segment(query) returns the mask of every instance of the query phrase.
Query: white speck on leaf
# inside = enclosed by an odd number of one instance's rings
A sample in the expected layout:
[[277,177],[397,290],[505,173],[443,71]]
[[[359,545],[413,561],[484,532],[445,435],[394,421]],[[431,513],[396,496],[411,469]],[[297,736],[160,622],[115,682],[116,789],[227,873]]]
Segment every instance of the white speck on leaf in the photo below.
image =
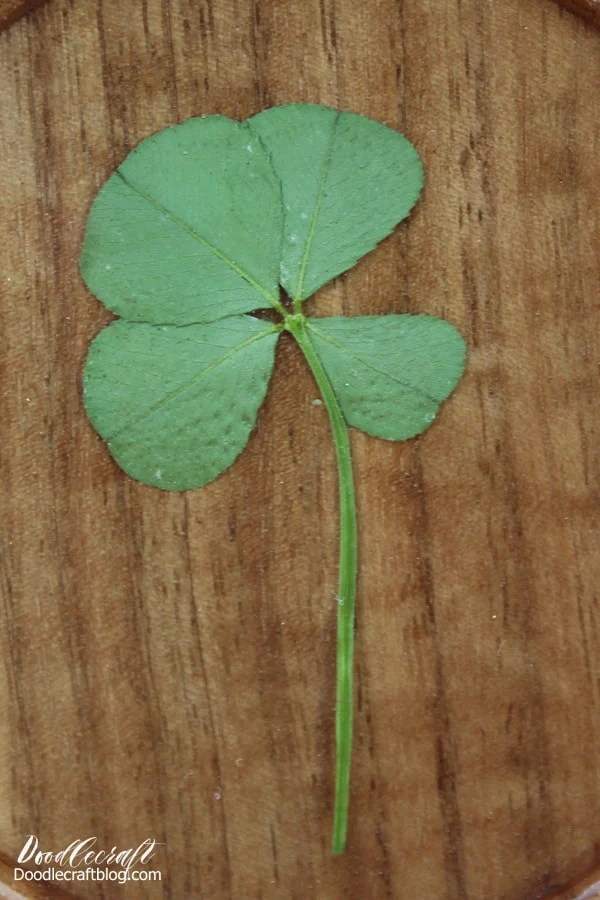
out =
[[163,479],[162,478],[162,470],[158,469],[157,469],[155,473],[155,477],[159,480]]

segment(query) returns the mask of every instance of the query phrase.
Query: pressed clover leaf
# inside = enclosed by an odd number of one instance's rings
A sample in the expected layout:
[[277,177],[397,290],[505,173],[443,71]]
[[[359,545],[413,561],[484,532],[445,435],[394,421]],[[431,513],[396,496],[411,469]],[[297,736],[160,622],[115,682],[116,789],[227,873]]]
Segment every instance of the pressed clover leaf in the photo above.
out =
[[250,127],[258,133],[271,156],[275,170],[281,180],[284,206],[284,231],[281,252],[281,285],[298,302],[308,298],[323,285],[355,264],[359,258],[373,249],[410,211],[419,196],[423,182],[422,167],[415,147],[399,133],[367,118],[317,105],[294,104],[269,109],[250,119]]
[[[346,840],[352,724],[352,676],[357,557],[356,512],[348,424],[386,440],[404,440],[425,431],[459,380],[464,367],[465,345],[459,333],[448,322],[425,315],[400,315],[306,318],[302,302],[369,252],[410,212],[422,189],[422,165],[412,144],[391,128],[357,115],[305,103],[267,109],[242,124],[217,115],[192,119],[151,136],[133,150],[100,191],[89,215],[80,268],[88,288],[119,317],[92,342],[83,377],[86,412],[121,467],[140,482],[164,489],[184,490],[205,485],[230,466],[247,443],[271,377],[276,341],[284,329],[295,337],[315,378],[329,415],[338,463],[340,498],[340,548],[336,728],[336,774],[333,851],[342,852]],[[264,308],[278,311],[276,324],[247,314]],[[280,284],[291,298],[291,306],[280,297]]]
[[278,332],[274,326],[249,316],[234,316],[218,322],[185,326],[155,326],[118,320],[103,330],[92,344],[86,366],[86,406],[93,425],[105,438],[115,459],[131,475],[144,483],[167,489],[183,490],[205,484],[230,465],[245,446],[266,392],[274,361],[274,351]]
[[212,321],[278,303],[282,222],[281,187],[267,156],[250,126],[218,116],[191,119],[148,138],[132,151],[100,191],[89,215],[80,269],[87,286],[110,310],[129,321],[181,325]]
[[380,315],[382,316],[309,318],[307,327],[312,341],[335,392],[347,423],[374,436],[390,440],[405,440],[420,433],[430,426],[442,401],[451,393],[462,373],[464,362],[464,342],[456,329],[444,320],[424,315]]

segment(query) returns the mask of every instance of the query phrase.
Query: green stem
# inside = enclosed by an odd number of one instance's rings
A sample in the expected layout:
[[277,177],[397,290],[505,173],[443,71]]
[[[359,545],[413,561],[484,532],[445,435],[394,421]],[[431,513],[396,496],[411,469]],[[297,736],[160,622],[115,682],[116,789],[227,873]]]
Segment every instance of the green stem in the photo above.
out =
[[286,316],[285,328],[293,334],[304,354],[322,395],[329,416],[337,458],[340,502],[340,546],[337,633],[336,768],[335,801],[332,848],[334,853],[342,853],[345,848],[348,817],[353,708],[353,691],[352,687],[354,640],[354,621],[357,567],[357,531],[355,494],[348,429],[334,390],[310,339],[309,326],[305,317],[301,315]]

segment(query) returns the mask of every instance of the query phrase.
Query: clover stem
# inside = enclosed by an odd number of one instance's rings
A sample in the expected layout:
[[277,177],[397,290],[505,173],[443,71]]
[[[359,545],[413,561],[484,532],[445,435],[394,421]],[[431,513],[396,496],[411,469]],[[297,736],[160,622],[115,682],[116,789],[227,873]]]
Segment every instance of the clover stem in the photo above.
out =
[[349,437],[346,423],[334,390],[310,339],[309,326],[303,315],[286,316],[286,328],[293,334],[304,354],[322,395],[329,417],[335,447],[338,469],[340,505],[340,547],[337,628],[336,763],[335,803],[332,848],[334,853],[342,853],[345,848],[348,817],[353,708],[353,687],[354,623],[357,569],[357,530],[355,493]]

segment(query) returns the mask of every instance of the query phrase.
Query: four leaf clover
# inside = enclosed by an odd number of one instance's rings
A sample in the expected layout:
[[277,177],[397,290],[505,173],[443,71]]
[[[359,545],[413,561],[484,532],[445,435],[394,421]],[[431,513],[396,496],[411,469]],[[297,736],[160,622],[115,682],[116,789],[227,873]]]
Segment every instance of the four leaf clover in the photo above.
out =
[[[396,131],[358,115],[311,104],[294,104],[265,110],[242,124],[221,116],[194,118],[149,137],[133,150],[100,191],[89,214],[80,269],[88,288],[119,318],[104,329],[92,343],[84,372],[84,397],[87,414],[121,468],[148,486],[180,491],[203,486],[229,467],[246,445],[267,390],[279,334],[285,329],[297,339],[316,380],[329,414],[338,462],[340,490],[340,566],[338,636],[337,748],[334,853],[345,849],[352,724],[352,675],[356,553],[356,517],[348,425],[387,440],[405,440],[426,430],[459,380],[464,367],[465,345],[459,333],[446,321],[426,315],[306,317],[303,305],[319,288],[354,265],[406,217],[420,194],[423,179],[421,162],[412,144]],[[250,314],[263,309],[276,310],[274,322]]]

